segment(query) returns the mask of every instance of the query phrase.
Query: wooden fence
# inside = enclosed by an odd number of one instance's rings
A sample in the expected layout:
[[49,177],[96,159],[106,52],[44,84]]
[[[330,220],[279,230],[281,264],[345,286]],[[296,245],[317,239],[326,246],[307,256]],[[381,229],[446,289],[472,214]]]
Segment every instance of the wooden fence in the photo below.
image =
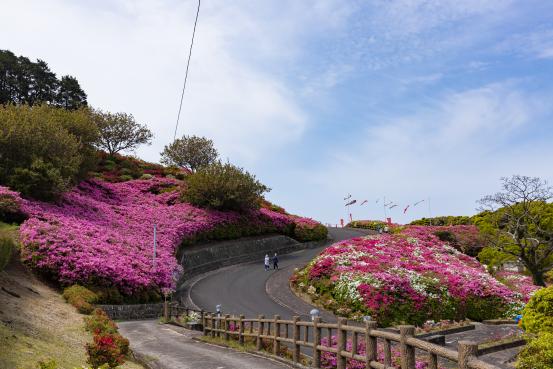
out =
[[[226,315],[222,316],[180,307],[170,306],[166,310],[166,317],[176,316],[194,311],[200,314],[204,336],[221,337],[226,340],[235,339],[242,345],[247,337],[254,341],[256,350],[261,351],[263,347],[263,341],[270,342],[273,355],[278,355],[283,344],[290,348],[293,362],[300,363],[302,352],[307,350],[311,357],[311,368],[321,368],[321,356],[323,352],[336,354],[337,369],[346,369],[347,358],[365,363],[367,369],[392,369],[392,347],[399,348],[402,369],[415,369],[416,359],[424,356],[428,364],[428,369],[438,369],[438,362],[441,357],[457,364],[459,369],[499,369],[495,366],[484,362],[477,358],[478,347],[476,343],[468,341],[460,341],[456,351],[416,338],[414,326],[404,325],[399,327],[399,334],[377,329],[377,323],[373,321],[366,322],[364,326],[348,324],[346,319],[339,317],[337,323],[323,323],[319,317],[311,321],[302,321],[297,315],[291,320],[283,320],[276,314],[271,320],[261,315],[255,319]],[[357,352],[358,344],[362,339],[365,344],[365,351],[362,355]],[[383,347],[383,360],[379,363],[377,346]],[[347,350],[348,340],[352,346]],[[332,345],[334,336],[336,345]]]

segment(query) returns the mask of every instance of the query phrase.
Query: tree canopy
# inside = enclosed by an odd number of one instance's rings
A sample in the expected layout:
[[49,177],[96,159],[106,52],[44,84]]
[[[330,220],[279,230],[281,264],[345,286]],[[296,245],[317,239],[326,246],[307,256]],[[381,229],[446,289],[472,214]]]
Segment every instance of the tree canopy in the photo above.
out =
[[213,163],[217,160],[218,154],[217,150],[214,148],[213,141],[205,137],[191,136],[185,136],[166,146],[161,154],[161,163],[168,165],[172,165],[188,169],[194,172],[198,169],[205,167]]
[[510,255],[521,261],[532,275],[535,284],[545,286],[544,273],[553,263],[553,204],[548,202],[553,196],[553,191],[546,181],[537,178],[515,175],[509,178],[502,178],[502,191],[495,194],[487,196],[480,200],[482,213],[474,217],[475,224],[486,234],[490,243],[497,250]]
[[35,62],[23,56],[16,56],[11,52],[7,50],[0,50],[0,104],[26,104],[30,106],[37,104],[46,104],[54,106],[62,107],[66,109],[73,110],[87,105],[87,96],[80,86],[76,78],[69,76],[64,76],[60,79],[52,72],[45,61],[39,59]]
[[56,197],[79,179],[93,166],[95,158],[93,144],[96,140],[98,132],[92,120],[88,109],[81,109],[70,111],[45,105],[31,107],[27,105],[0,106],[0,185],[6,185],[24,195],[44,200],[50,200]]
[[99,138],[97,143],[97,147],[106,151],[111,155],[123,151],[133,150],[140,145],[145,144],[150,144],[154,134],[144,125],[139,124],[131,114],[123,113],[116,113],[104,112],[96,109],[93,113],[94,120],[99,130]]

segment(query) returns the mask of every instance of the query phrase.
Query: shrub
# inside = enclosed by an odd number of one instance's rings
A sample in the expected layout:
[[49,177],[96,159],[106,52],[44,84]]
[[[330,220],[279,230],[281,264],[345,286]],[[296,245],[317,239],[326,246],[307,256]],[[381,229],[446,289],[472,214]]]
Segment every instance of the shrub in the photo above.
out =
[[435,226],[442,226],[465,225],[472,225],[473,223],[471,217],[465,216],[440,216],[438,217],[428,218],[424,218],[416,220],[411,222],[410,225]]
[[146,173],[144,174],[139,178],[143,180],[148,180],[153,178],[153,175],[151,174]]
[[301,242],[318,241],[327,239],[328,230],[325,226],[317,222],[308,219],[304,219],[300,221],[296,221],[294,229],[293,238]]
[[31,107],[23,105],[17,106],[0,106],[0,158],[0,184],[5,184],[27,196],[47,200],[55,198],[67,189],[69,185],[81,178],[90,167],[94,158],[92,146],[97,137],[98,131],[91,119],[89,112],[83,109],[68,111],[44,105]]
[[224,210],[245,211],[259,208],[260,204],[259,200],[262,195],[270,189],[258,181],[254,176],[243,169],[228,163],[217,162],[201,169],[187,177],[187,185],[183,192],[183,200],[192,204],[202,207],[220,210]]
[[63,290],[63,296],[66,300],[70,304],[77,308],[78,312],[84,314],[90,314],[94,309],[92,305],[98,301],[98,297],[95,293],[84,287],[79,285],[74,285]]
[[[120,342],[121,339],[126,340],[118,334],[112,334],[106,333],[102,334],[94,335],[93,342],[86,345],[86,349],[89,357],[87,361],[93,368],[97,368],[106,363],[110,368],[114,368],[124,363],[125,354],[121,351]],[[128,347],[128,340],[127,345]]]
[[10,190],[6,187],[0,186],[0,221],[7,223],[20,223],[27,218],[21,210],[21,199],[18,193]]
[[117,333],[117,326],[108,316],[102,309],[97,308],[93,311],[91,315],[85,318],[85,329],[90,332],[94,334],[107,333]]
[[553,333],[553,286],[540,289],[533,295],[525,307],[523,313],[522,326],[527,332],[534,333],[546,332]]
[[536,338],[531,339],[519,354],[516,364],[516,369],[549,369],[553,368],[553,332],[544,332],[539,334]]
[[37,365],[38,369],[57,369],[57,364],[55,360],[50,360],[48,361],[39,361]]

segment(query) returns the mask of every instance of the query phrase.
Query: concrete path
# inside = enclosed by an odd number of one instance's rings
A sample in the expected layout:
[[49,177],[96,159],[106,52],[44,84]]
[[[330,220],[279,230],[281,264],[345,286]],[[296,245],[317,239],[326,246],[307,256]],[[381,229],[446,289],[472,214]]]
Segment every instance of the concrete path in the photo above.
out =
[[192,339],[201,333],[169,325],[164,325],[151,321],[131,321],[118,323],[120,332],[131,341],[130,347],[135,353],[147,362],[151,368],[156,369],[255,369],[259,368],[268,369],[291,368],[279,362],[250,354],[198,342]]

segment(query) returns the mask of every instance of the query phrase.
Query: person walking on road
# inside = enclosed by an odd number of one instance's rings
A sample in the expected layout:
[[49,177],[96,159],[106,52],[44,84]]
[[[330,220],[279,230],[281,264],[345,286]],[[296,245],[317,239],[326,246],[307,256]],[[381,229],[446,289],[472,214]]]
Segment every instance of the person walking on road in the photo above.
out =
[[277,253],[275,253],[272,262],[273,260],[273,268],[274,270],[278,270],[279,269],[278,264],[278,260]]
[[264,266],[266,271],[268,271],[270,268],[270,259],[268,255],[269,254],[266,254],[264,260]]

